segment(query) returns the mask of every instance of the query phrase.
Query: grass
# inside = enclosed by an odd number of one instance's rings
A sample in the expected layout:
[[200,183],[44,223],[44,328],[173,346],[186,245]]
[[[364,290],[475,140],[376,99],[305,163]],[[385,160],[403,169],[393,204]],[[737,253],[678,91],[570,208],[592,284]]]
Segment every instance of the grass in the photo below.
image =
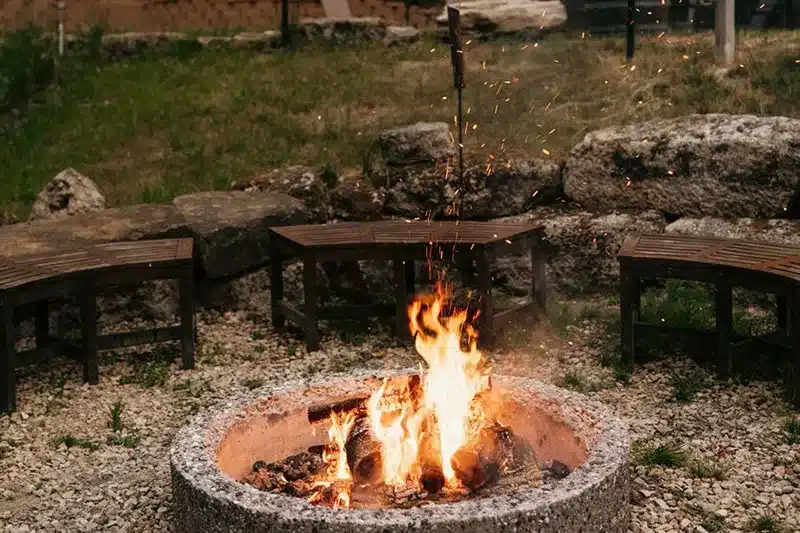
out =
[[[149,56],[84,70],[41,95],[26,111],[27,119],[7,130],[0,146],[0,209],[24,217],[41,186],[68,165],[95,179],[113,205],[168,201],[176,195],[199,190],[222,189],[271,168],[292,164],[326,165],[338,169],[360,166],[374,136],[382,129],[421,120],[439,120],[452,123],[454,109],[449,50],[444,44],[425,41],[409,47],[307,48],[296,53],[268,54],[227,50],[188,51],[159,57]],[[561,157],[589,131],[613,125],[696,112],[755,113],[800,116],[800,84],[795,61],[798,32],[741,33],[738,70],[722,83],[710,73],[713,63],[713,35],[709,33],[642,37],[634,63],[625,63],[622,38],[549,36],[537,44],[477,43],[466,46],[467,84],[464,103],[468,126],[465,144],[468,163],[483,163],[489,157]]]
[[109,410],[110,425],[112,432],[116,433],[121,431],[123,427],[121,416],[124,409],[124,404],[122,400],[117,400],[112,406]]
[[68,448],[76,447],[86,449],[93,451],[99,448],[99,443],[87,439],[76,437],[70,434],[66,434],[58,437],[54,439],[54,444],[57,446],[64,445]]
[[673,399],[678,402],[685,403],[693,401],[699,391],[706,387],[707,383],[706,375],[700,371],[695,371],[682,374],[676,374],[670,377],[670,382],[672,389]]
[[641,441],[637,441],[632,444],[631,455],[634,463],[643,466],[661,466],[669,468],[680,468],[686,466],[688,459],[688,455],[681,445],[673,442],[669,442],[658,445],[651,444]]
[[141,441],[141,436],[137,433],[132,434],[113,436],[108,438],[108,443],[112,445],[132,449],[138,447]]
[[559,381],[560,386],[569,389],[577,391],[582,391],[586,390],[587,386],[586,380],[578,374],[571,372],[567,372]]
[[119,384],[136,384],[148,388],[164,385],[169,375],[169,366],[177,355],[177,347],[164,345],[155,347],[149,352],[132,359],[132,368],[130,373],[120,378]]
[[712,479],[720,481],[727,479],[730,469],[730,465],[716,460],[704,460],[696,459],[689,462],[689,471],[695,478],[706,479]]
[[784,527],[779,520],[772,516],[764,515],[750,521],[747,526],[747,531],[758,533],[781,533],[786,531]]
[[262,387],[264,383],[264,380],[259,378],[252,378],[241,381],[241,385],[248,390],[253,390]]
[[794,418],[787,421],[784,425],[785,441],[786,439],[787,444],[793,445],[794,444],[800,444],[800,419]]

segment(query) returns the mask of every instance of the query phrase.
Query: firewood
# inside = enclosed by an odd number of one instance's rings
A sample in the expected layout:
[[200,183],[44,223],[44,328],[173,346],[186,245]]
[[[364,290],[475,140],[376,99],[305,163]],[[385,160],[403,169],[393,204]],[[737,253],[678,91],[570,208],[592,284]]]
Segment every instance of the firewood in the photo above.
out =
[[340,400],[332,403],[310,406],[307,411],[308,421],[312,424],[330,419],[332,413],[344,413],[352,411],[361,411],[366,409],[366,403],[370,397],[362,395]]
[[374,437],[370,425],[369,417],[364,416],[356,420],[346,440],[345,450],[351,473],[356,483],[374,483],[379,479],[382,473],[381,444]]

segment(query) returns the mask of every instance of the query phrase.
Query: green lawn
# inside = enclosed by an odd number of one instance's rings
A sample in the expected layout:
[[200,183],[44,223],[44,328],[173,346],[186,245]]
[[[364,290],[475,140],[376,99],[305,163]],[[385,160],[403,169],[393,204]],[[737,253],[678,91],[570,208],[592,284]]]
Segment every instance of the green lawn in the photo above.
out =
[[[113,205],[164,201],[187,191],[228,188],[232,181],[244,180],[266,169],[289,164],[331,165],[335,168],[358,167],[374,135],[381,129],[420,120],[442,120],[453,124],[455,105],[447,46],[429,41],[409,47],[370,47],[334,50],[318,48],[268,55],[242,51],[213,51],[138,59],[95,67],[80,75],[68,74],[60,86],[49,90],[26,110],[27,120],[9,130],[0,148],[0,209],[24,217],[39,189],[61,169],[72,166],[97,181]],[[625,63],[621,38],[573,38],[555,34],[535,44],[471,44],[466,47],[467,85],[465,100],[467,119],[466,154],[473,163],[483,162],[488,157],[560,157],[588,131],[605,126],[693,112],[764,113],[800,117],[800,31],[743,35],[740,46],[740,67],[727,80],[717,81],[713,75],[713,38],[710,34],[651,37],[642,42],[634,63]]]

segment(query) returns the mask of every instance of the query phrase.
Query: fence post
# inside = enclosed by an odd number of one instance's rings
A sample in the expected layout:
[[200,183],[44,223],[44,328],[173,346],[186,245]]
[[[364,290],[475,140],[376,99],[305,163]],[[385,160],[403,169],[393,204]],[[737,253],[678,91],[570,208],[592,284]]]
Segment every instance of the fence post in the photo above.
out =
[[628,0],[626,34],[626,59],[630,60],[634,57],[635,37],[635,16],[636,4],[635,0]]
[[733,64],[735,57],[735,4],[734,0],[717,0],[715,10],[715,46],[716,58],[719,65],[728,67]]
[[283,46],[288,45],[289,39],[289,0],[281,0],[281,36]]

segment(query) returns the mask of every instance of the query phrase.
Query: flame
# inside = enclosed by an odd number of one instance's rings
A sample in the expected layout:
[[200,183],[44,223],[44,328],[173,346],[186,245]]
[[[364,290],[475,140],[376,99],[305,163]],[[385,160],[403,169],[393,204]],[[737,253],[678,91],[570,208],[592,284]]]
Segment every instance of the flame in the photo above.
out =
[[[482,365],[482,354],[477,348],[477,332],[467,322],[467,310],[460,310],[444,317],[445,304],[449,301],[449,293],[438,283],[434,295],[418,297],[409,306],[410,330],[415,337],[415,347],[427,366],[421,370],[421,389],[416,399],[408,385],[390,390],[388,379],[370,398],[368,409],[373,435],[381,444],[383,479],[385,484],[420,483],[425,464],[432,464],[440,469],[448,487],[456,488],[461,485],[451,464],[456,452],[469,441],[471,433],[479,424],[480,413],[473,407],[473,398],[488,386],[488,368]],[[466,349],[461,342],[466,339]]]
[[328,431],[329,440],[332,446],[327,448],[323,452],[323,459],[328,467],[324,478],[315,482],[314,490],[308,500],[311,503],[316,503],[325,499],[326,490],[330,488],[335,492],[332,504],[334,509],[342,507],[350,507],[351,501],[352,477],[347,459],[346,448],[347,437],[356,420],[355,414],[351,412],[339,413],[333,412],[330,417],[330,427]]

